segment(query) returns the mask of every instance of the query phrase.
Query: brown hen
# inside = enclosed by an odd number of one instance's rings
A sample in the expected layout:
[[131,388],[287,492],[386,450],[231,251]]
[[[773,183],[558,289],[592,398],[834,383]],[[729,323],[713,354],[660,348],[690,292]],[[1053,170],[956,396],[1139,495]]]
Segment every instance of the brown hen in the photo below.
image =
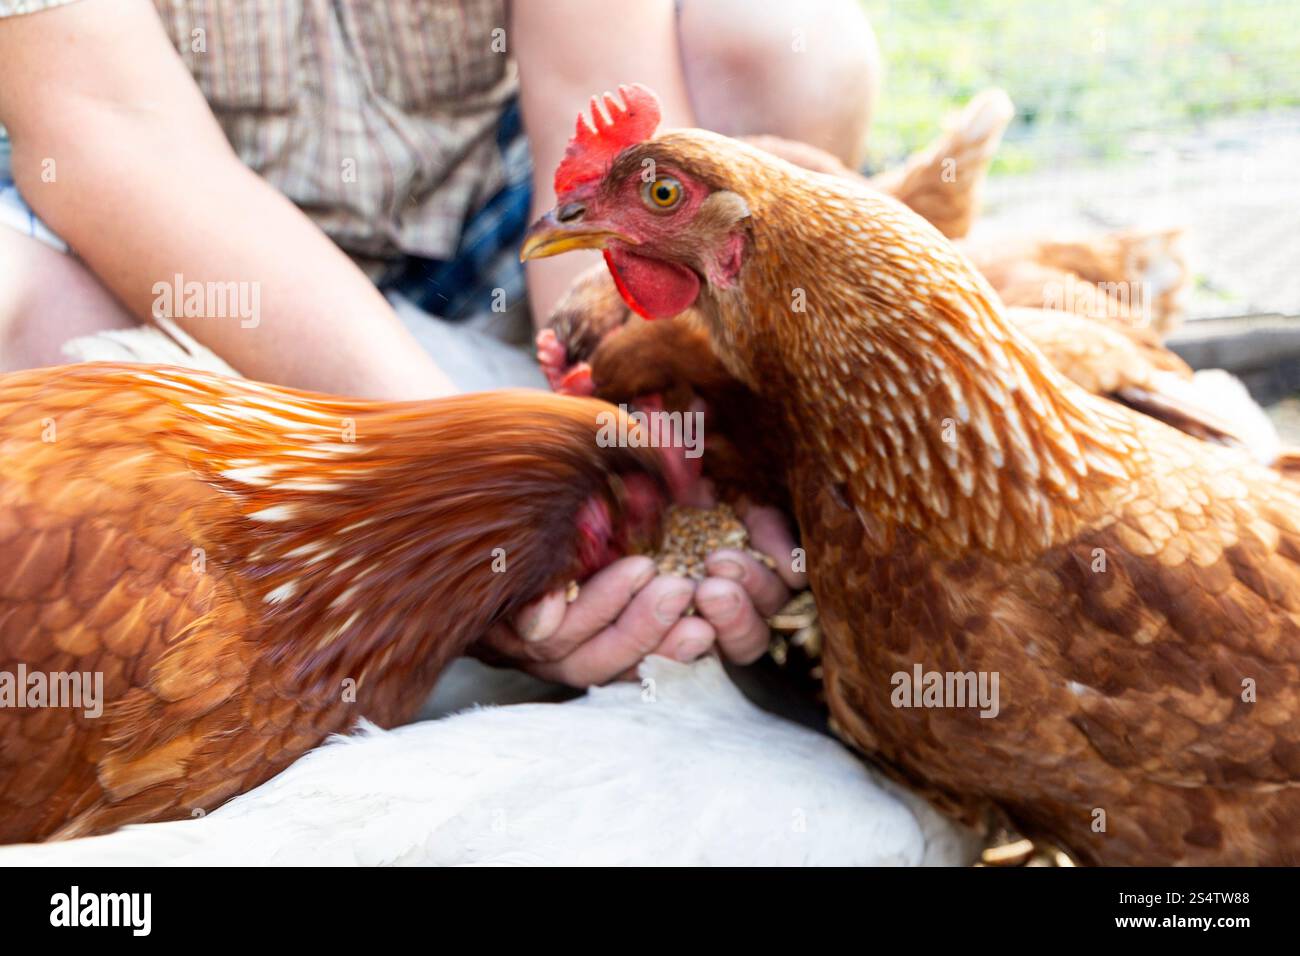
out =
[[1152,338],[1168,336],[1180,325],[1190,274],[1181,245],[1182,233],[1179,229],[1125,230],[1084,239],[969,239],[959,246],[1007,305],[1044,308],[1074,313],[1104,321],[1122,320],[1127,327],[1151,329]]
[[167,367],[91,364],[10,374],[0,385],[0,673],[102,674],[103,716],[65,707],[6,709],[0,723],[0,842],[87,835],[135,822],[191,816],[265,781],[331,733],[346,731],[362,716],[388,727],[413,716],[445,664],[504,615],[554,586],[584,576],[654,530],[657,487],[638,451],[597,445],[602,403],[524,391],[399,404],[343,400]]
[[[579,276],[555,308],[549,324],[538,336],[538,358],[554,389],[566,394],[593,395],[614,403],[630,403],[650,393],[663,393],[671,410],[685,410],[698,395],[710,408],[706,472],[730,498],[746,496],[777,505],[785,496],[773,492],[774,472],[764,464],[782,451],[756,405],[756,396],[725,371],[694,308],[670,320],[649,322],[635,315],[621,298],[604,265],[596,265]],[[1201,395],[1192,383],[1192,370],[1179,356],[1164,346],[1150,329],[1115,320],[1044,309],[1010,308],[1006,313],[1010,321],[1068,378],[1094,394],[1118,401],[1201,439],[1237,446],[1251,444],[1238,428],[1213,406],[1217,395]]]
[[[575,248],[601,247],[631,307],[655,318],[690,300],[726,368],[764,401],[790,452],[787,474],[823,626],[827,697],[837,724],[852,742],[957,811],[1000,805],[1029,835],[1051,835],[1086,861],[1121,864],[1300,864],[1300,498],[1294,486],[1237,451],[1196,440],[1133,410],[1091,395],[1061,375],[1010,321],[989,286],[936,230],[896,202],[850,181],[806,172],[739,143],[699,130],[652,135],[653,95],[635,87],[622,92],[638,128],[629,129],[617,104],[557,175],[558,210],[534,225],[523,252],[536,257]],[[991,709],[951,695],[995,675],[1000,689]],[[899,694],[915,674],[936,675],[948,698]]]

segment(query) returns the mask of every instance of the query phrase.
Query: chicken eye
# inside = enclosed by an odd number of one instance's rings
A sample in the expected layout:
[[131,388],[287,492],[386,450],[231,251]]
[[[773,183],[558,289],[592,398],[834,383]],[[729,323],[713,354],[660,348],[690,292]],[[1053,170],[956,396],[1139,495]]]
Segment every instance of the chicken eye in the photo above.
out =
[[667,210],[676,205],[680,200],[683,190],[680,182],[673,177],[661,176],[645,186],[643,190],[643,195],[648,205],[660,210]]

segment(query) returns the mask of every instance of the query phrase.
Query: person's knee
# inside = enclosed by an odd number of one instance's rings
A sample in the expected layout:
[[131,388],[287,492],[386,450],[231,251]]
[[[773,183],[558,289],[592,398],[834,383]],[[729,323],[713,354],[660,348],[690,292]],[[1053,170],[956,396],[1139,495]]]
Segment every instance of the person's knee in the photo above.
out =
[[135,323],[116,300],[79,260],[13,229],[0,224],[0,372],[68,361],[61,348],[69,339],[110,329],[128,328]]
[[803,4],[763,0],[683,0],[680,16],[683,60],[699,122],[730,135],[769,133],[811,143],[829,151],[851,165],[858,165],[880,82],[880,53],[870,25],[857,0],[824,0]]
[[24,311],[32,296],[36,279],[30,244],[34,241],[12,229],[0,224],[0,343],[4,340],[19,314]]

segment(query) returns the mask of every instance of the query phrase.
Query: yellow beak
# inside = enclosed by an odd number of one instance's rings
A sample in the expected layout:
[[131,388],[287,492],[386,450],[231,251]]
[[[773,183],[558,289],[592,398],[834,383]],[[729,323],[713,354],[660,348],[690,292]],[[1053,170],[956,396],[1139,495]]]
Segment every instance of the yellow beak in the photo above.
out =
[[577,222],[571,224],[558,222],[556,211],[552,210],[532,225],[526,233],[520,252],[520,261],[545,258],[580,249],[604,249],[611,239],[634,245],[634,240],[620,233],[592,224]]

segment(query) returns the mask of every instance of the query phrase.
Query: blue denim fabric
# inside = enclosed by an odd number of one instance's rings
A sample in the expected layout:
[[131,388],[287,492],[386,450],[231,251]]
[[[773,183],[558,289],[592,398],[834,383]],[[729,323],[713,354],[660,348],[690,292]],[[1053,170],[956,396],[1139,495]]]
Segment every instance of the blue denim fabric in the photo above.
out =
[[507,310],[525,297],[524,271],[517,255],[530,216],[532,163],[516,99],[503,113],[496,135],[506,169],[507,184],[467,220],[455,256],[447,261],[410,256],[392,277],[380,283],[386,291],[396,291],[428,313],[456,322],[480,313]]

